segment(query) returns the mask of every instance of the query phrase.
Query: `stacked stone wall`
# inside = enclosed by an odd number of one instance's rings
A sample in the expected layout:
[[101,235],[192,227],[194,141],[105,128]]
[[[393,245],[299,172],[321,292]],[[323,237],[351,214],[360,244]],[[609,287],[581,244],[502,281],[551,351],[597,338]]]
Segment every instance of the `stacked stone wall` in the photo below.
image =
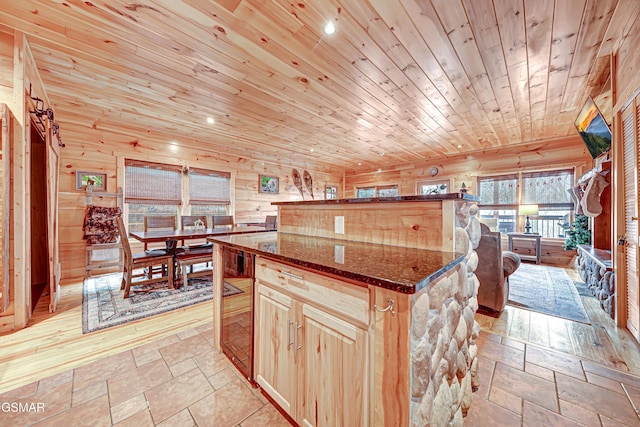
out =
[[479,282],[474,273],[478,263],[476,249],[480,239],[480,224],[477,218],[478,210],[476,203],[459,202],[456,213],[456,229],[455,242],[456,252],[465,254],[462,262],[429,286],[413,296],[411,336],[411,364],[412,374],[411,395],[412,403],[411,412],[412,426],[462,426],[472,400],[472,392],[478,385],[478,365],[476,340],[481,329],[474,317],[478,307],[477,294]]

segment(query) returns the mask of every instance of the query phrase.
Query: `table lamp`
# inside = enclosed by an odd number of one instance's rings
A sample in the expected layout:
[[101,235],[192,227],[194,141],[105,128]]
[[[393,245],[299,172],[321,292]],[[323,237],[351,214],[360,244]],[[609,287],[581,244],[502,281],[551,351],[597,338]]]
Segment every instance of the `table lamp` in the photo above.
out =
[[531,229],[532,227],[530,221],[530,215],[538,215],[538,204],[525,204],[523,205],[519,205],[519,215],[526,215],[526,220],[524,230],[525,228],[524,234],[532,234]]

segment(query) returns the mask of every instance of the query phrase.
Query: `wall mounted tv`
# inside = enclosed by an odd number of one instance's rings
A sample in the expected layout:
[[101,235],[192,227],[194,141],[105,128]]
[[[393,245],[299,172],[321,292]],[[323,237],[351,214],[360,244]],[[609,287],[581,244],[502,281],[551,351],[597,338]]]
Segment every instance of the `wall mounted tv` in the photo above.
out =
[[590,96],[575,121],[575,125],[589,152],[594,159],[611,148],[612,137],[612,133],[602,114]]

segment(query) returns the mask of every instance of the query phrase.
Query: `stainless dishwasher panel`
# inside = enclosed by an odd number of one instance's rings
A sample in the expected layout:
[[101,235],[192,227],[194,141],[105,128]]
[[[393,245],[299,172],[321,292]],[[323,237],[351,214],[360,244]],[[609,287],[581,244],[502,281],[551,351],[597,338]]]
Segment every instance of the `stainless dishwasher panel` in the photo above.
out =
[[221,340],[223,352],[249,381],[253,381],[253,307],[254,265],[255,255],[227,247],[223,247],[224,280],[225,284],[222,301],[222,317]]

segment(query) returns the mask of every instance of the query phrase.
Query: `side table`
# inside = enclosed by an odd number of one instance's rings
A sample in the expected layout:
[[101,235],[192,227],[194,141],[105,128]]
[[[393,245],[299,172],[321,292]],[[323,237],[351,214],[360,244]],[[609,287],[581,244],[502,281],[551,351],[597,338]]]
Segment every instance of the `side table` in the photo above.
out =
[[516,239],[524,240],[528,239],[531,240],[535,240],[535,255],[524,255],[518,254],[522,260],[535,260],[536,264],[540,264],[541,258],[541,234],[525,233],[507,233],[508,239],[508,247],[509,251],[513,251],[513,240]]

